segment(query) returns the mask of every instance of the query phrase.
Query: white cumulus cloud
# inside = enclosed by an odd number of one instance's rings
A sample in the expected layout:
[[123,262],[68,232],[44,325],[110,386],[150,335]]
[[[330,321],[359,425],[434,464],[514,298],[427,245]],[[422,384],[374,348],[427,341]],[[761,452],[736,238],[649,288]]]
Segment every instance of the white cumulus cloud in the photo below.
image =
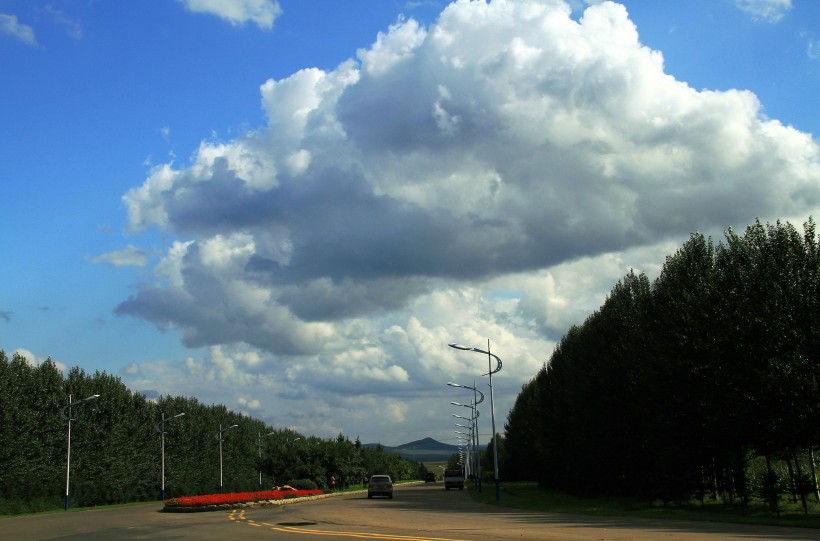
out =
[[251,22],[262,28],[269,29],[273,27],[274,22],[283,12],[277,0],[179,0],[188,10],[198,13],[207,13],[215,15],[235,25]]
[[[345,429],[341,420],[377,430],[385,421],[356,409],[379,396],[403,396],[388,411],[391,420],[435,409],[449,379],[469,384],[487,371],[487,358],[446,348],[450,341],[486,348],[488,338],[505,365],[494,381],[499,413],[509,406],[523,383],[534,375],[566,329],[600,306],[612,285],[632,268],[655,276],[665,257],[694,230],[719,234],[729,225],[740,229],[755,219],[807,218],[820,204],[820,149],[811,136],[762,115],[759,100],[751,90],[699,91],[665,73],[663,54],[644,45],[624,6],[609,2],[592,5],[576,21],[566,3],[556,0],[451,3],[428,28],[411,19],[397,22],[333,71],[307,67],[287,77],[262,82],[260,91],[267,125],[231,141],[202,144],[188,166],[160,165],[123,197],[134,234],[155,225],[164,232],[166,255],[155,268],[156,280],[146,282],[116,311],[180,331],[187,346],[207,348],[207,355],[174,368],[203,383],[237,381],[295,407],[275,407],[260,396],[261,411],[284,424],[312,431]],[[250,350],[259,356],[253,363],[243,356]]]

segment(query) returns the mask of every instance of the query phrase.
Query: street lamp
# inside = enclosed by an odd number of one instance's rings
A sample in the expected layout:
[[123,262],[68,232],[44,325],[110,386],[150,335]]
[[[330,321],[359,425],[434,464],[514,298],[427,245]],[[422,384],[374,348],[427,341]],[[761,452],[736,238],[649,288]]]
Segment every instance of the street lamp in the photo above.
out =
[[448,382],[447,385],[452,387],[469,389],[474,391],[474,396],[476,392],[481,396],[476,400],[474,400],[474,405],[482,403],[484,399],[484,394],[474,386],[473,387],[452,382]]
[[471,420],[474,426],[475,432],[478,433],[478,429],[477,420],[480,414],[475,403],[466,404],[458,403],[460,402],[451,401],[450,404],[456,406],[465,407],[470,408],[471,412]]
[[466,433],[460,431],[456,431],[457,434],[461,434],[467,437],[468,450],[471,456],[474,452],[473,437],[474,431],[473,433],[473,428],[474,427],[458,423],[454,423],[456,427],[464,428],[469,431]]
[[451,416],[472,422],[470,426],[456,423],[456,426],[469,429],[469,443],[472,449],[472,456],[475,463],[473,466],[472,471],[477,477],[474,481],[478,482],[479,491],[481,491],[480,472],[480,460],[477,439],[477,429],[475,417],[468,418],[457,414],[453,414]]
[[[489,375],[491,417],[493,436],[493,456],[496,497],[497,502],[500,498],[500,491],[498,465],[498,456],[499,450],[497,444],[497,439],[495,423],[494,403],[492,375],[500,371],[502,367],[502,363],[500,358],[490,352],[490,342],[488,338],[488,347],[487,351],[476,348],[458,345],[453,343],[448,345],[452,348],[465,351],[471,351],[488,355],[488,373],[483,375]],[[495,369],[492,368],[492,359],[495,359],[497,363]]]
[[[473,418],[473,422],[476,426],[475,435],[475,450],[476,470],[478,477],[478,486],[479,492],[482,492],[482,484],[480,472],[480,458],[478,440],[478,435],[477,418],[479,414],[476,406],[484,401],[484,394],[479,390],[477,388],[474,381],[473,387],[452,382],[448,382],[447,386],[469,389],[474,391],[473,401],[471,407],[475,413]],[[464,406],[462,403],[451,402],[451,404]]]
[[67,447],[66,489],[65,492],[65,510],[67,511],[69,507],[69,494],[70,472],[71,440],[71,426],[72,416],[71,411],[72,407],[88,401],[97,399],[101,395],[95,394],[83,399],[71,402],[71,394],[69,394],[69,404],[61,410],[60,414],[62,418],[68,422]]
[[228,430],[238,427],[237,423],[223,429],[220,423],[218,433],[216,434],[216,438],[219,442],[219,448],[220,470],[220,493],[224,492],[223,491],[223,467],[222,444],[223,439],[222,434]]
[[458,434],[457,438],[459,443],[459,449],[463,443],[466,447],[466,473],[468,478],[472,478],[472,474],[474,473],[473,468],[472,432],[472,428],[456,423],[456,426],[469,429],[468,433],[456,430],[454,433]]
[[[260,467],[259,472],[259,490],[261,491],[263,487],[262,478],[261,463],[262,453],[261,455],[262,439],[261,430],[258,434],[257,442],[258,450],[258,455]],[[269,436],[275,434],[275,430],[264,435]]]
[[463,404],[458,402],[450,401],[451,405],[471,408],[471,420],[473,427],[473,438],[471,441],[474,451],[475,469],[479,491],[481,493],[481,471],[480,456],[478,438],[479,431],[477,423],[477,420],[480,414],[475,404],[474,403],[468,404]]
[[185,415],[185,413],[183,412],[166,419],[162,411],[162,419],[156,425],[156,431],[161,434],[161,501],[165,500],[165,452],[164,435],[165,437],[164,423]]

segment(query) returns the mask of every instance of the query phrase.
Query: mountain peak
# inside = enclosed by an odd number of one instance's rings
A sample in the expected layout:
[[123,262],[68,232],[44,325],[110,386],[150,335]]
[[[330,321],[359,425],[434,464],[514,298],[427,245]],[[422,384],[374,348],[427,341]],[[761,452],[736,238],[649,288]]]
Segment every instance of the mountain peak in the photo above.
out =
[[395,449],[404,450],[412,450],[416,449],[433,450],[448,450],[457,449],[457,446],[446,444],[429,437],[427,437],[422,439],[400,445]]

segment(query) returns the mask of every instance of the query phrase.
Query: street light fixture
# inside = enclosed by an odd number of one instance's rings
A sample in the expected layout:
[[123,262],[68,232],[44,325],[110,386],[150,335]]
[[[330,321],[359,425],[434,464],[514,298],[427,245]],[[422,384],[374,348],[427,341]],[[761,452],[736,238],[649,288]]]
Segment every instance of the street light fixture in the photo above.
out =
[[[498,466],[498,452],[497,439],[495,423],[494,400],[492,379],[492,375],[500,371],[502,367],[502,363],[500,358],[490,352],[490,342],[488,338],[488,345],[486,351],[478,348],[464,346],[453,343],[449,344],[449,347],[464,351],[470,351],[488,355],[488,373],[483,375],[489,376],[491,417],[493,436],[493,456],[496,497],[497,502],[500,498],[500,490]],[[493,358],[497,363],[495,369],[491,367]]]
[[469,443],[472,449],[472,455],[474,463],[472,469],[472,473],[476,474],[476,481],[479,487],[479,491],[481,491],[480,472],[480,461],[478,445],[477,425],[475,417],[468,418],[457,414],[450,414],[454,417],[465,420],[470,421],[471,425],[469,426],[457,423],[456,426],[469,429]]
[[69,394],[69,404],[61,410],[60,414],[62,418],[68,422],[67,447],[66,489],[65,492],[65,510],[67,511],[69,507],[69,495],[70,473],[71,441],[71,427],[72,415],[71,411],[72,407],[88,401],[97,399],[101,395],[95,394],[83,399],[75,401],[70,400],[73,395]]
[[450,401],[451,405],[466,407],[471,409],[471,421],[473,426],[472,430],[473,438],[471,441],[474,451],[475,469],[479,491],[481,493],[481,475],[480,471],[481,469],[478,436],[478,430],[477,420],[479,416],[479,411],[474,403],[468,404],[463,404],[458,402]]
[[220,493],[224,492],[223,491],[223,466],[222,443],[223,439],[222,436],[223,432],[225,432],[231,429],[238,427],[238,424],[232,425],[223,429],[220,423],[218,433],[216,434],[216,438],[219,442],[219,448],[220,470]]
[[479,399],[474,401],[475,405],[482,403],[484,399],[484,394],[474,386],[473,387],[452,382],[448,382],[447,385],[453,387],[460,388],[464,388],[472,390],[480,395]]
[[[262,479],[261,462],[262,455],[261,453],[262,441],[262,437],[261,430],[258,434],[257,442],[258,450],[258,455],[260,467],[259,472],[259,490],[261,491],[263,487]],[[269,436],[275,434],[275,430],[264,435]]]
[[164,435],[165,437],[164,423],[185,415],[185,413],[183,412],[166,419],[162,411],[162,419],[156,425],[156,431],[161,434],[161,501],[165,501],[165,450]]
[[469,408],[473,411],[473,415],[478,418],[479,414],[479,413],[474,404],[463,404],[458,402],[452,401],[449,403],[452,405],[465,407]]
[[459,449],[461,452],[461,444],[466,447],[466,473],[468,478],[472,478],[473,472],[474,460],[472,446],[472,428],[465,425],[457,424],[455,425],[461,427],[466,428],[470,431],[469,433],[456,430],[453,433],[460,435],[456,437],[459,444]]
[[478,429],[477,420],[479,414],[477,406],[484,401],[484,395],[476,386],[474,381],[473,387],[452,382],[448,382],[448,386],[473,390],[474,394],[472,405],[466,405],[455,402],[450,403],[454,405],[469,407],[473,410],[474,414],[472,421],[475,425],[475,433],[474,431],[475,440],[474,444],[475,450],[476,469],[478,480],[477,479],[479,492],[482,492],[482,485],[480,469],[480,462]]

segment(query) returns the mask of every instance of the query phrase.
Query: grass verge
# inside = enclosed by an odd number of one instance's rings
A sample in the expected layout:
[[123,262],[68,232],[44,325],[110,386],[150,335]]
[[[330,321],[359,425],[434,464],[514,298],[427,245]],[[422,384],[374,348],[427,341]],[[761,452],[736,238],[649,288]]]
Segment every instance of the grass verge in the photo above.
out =
[[820,528],[820,504],[810,501],[808,514],[804,513],[801,505],[790,500],[780,502],[781,513],[779,517],[771,513],[767,506],[756,502],[749,505],[745,512],[737,505],[708,501],[702,504],[697,500],[679,506],[626,498],[581,498],[556,491],[539,488],[536,483],[502,483],[497,502],[494,484],[484,482],[480,493],[472,484],[468,487],[471,497],[476,501],[488,504],[525,510],[584,515],[633,517],[651,519],[668,519],[814,528]]

